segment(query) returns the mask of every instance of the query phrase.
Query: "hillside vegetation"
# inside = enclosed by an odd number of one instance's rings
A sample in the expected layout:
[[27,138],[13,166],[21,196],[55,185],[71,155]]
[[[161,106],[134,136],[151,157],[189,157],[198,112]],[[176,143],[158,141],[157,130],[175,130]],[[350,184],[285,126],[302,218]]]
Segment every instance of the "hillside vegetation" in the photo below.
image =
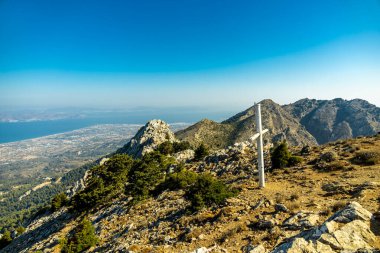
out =
[[[5,253],[26,249],[33,251],[43,249],[47,251],[58,251],[63,248],[59,241],[65,238],[72,238],[80,226],[83,219],[89,219],[94,227],[96,242],[89,251],[113,252],[130,250],[136,252],[191,252],[202,247],[213,252],[243,252],[258,247],[277,252],[284,247],[286,252],[297,244],[289,244],[290,237],[297,235],[295,240],[305,240],[305,244],[297,247],[313,247],[314,244],[299,233],[308,229],[314,230],[324,225],[326,220],[339,220],[345,212],[355,212],[361,215],[362,220],[351,219],[346,225],[340,225],[336,228],[342,236],[348,236],[347,243],[333,246],[325,241],[318,241],[318,247],[323,247],[323,252],[339,252],[343,249],[376,248],[380,247],[380,227],[378,218],[371,219],[373,212],[377,218],[379,212],[380,182],[380,135],[372,137],[365,137],[330,143],[322,146],[306,147],[282,147],[288,160],[293,156],[301,157],[296,164],[288,163],[275,169],[267,170],[266,174],[267,186],[262,189],[258,188],[256,169],[256,153],[250,146],[243,146],[217,151],[197,161],[191,159],[184,163],[176,161],[173,157],[153,151],[138,159],[133,159],[126,155],[120,154],[113,157],[104,164],[91,169],[91,176],[87,182],[87,187],[72,198],[68,208],[64,207],[46,218],[44,222],[37,221],[27,228],[26,232],[5,249]],[[265,151],[266,167],[271,168],[270,159],[275,153],[274,149]],[[39,236],[40,229],[45,229],[44,236]],[[47,228],[50,222],[55,222],[56,226]],[[355,235],[356,244],[348,239]],[[356,230],[350,230],[351,226],[356,226]]]

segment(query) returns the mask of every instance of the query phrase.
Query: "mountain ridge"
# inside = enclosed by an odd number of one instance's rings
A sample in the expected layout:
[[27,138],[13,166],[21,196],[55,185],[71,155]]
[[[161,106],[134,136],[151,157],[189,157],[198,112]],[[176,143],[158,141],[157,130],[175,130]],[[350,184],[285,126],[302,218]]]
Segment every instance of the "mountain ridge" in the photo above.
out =
[[[203,142],[207,143],[212,148],[224,148],[232,145],[237,142],[243,142],[248,140],[255,132],[255,113],[253,106],[219,123],[208,120],[203,120],[193,125],[186,129],[176,132],[176,138],[187,141],[196,146]],[[281,106],[269,99],[260,102],[262,107],[262,120],[263,128],[268,128],[269,133],[264,136],[265,143],[280,141],[286,139],[291,145],[316,145],[317,143],[313,136],[306,131],[303,126],[296,121],[287,111],[283,110]],[[203,139],[202,136],[209,137]],[[215,130],[219,130],[220,131],[215,133]]]
[[282,106],[283,108],[299,120],[302,125],[316,138],[319,144],[321,144],[340,139],[345,139],[368,135],[373,135],[380,131],[380,108],[379,108],[365,100],[359,99],[345,100],[341,98],[336,98],[331,100],[302,99],[294,103]]
[[[380,108],[364,100],[360,99],[346,100],[339,98],[331,100],[318,100],[305,98],[290,104],[280,105],[269,99],[265,99],[260,102],[262,106],[262,119],[263,127],[269,129],[269,133],[264,136],[264,141],[272,143],[285,140],[292,145],[311,146],[341,139],[346,139],[364,135],[372,135],[380,131]],[[232,145],[237,142],[247,141],[255,132],[255,114],[254,105],[245,110],[236,114],[220,123],[204,119],[187,128],[177,132],[175,136],[179,139],[188,141],[194,145],[198,145],[202,142],[208,143],[211,148],[224,148]]]

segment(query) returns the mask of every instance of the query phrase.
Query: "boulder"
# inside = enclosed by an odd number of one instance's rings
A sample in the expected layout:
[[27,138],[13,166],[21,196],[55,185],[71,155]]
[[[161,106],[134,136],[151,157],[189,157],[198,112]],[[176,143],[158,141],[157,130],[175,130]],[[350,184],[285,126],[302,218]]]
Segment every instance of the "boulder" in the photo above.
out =
[[376,237],[369,226],[373,215],[356,202],[353,202],[333,215],[320,226],[307,231],[302,232],[281,244],[272,251],[274,253],[281,253],[290,252],[294,253],[309,252],[360,252],[366,250],[362,252],[371,252],[372,248],[372,244],[376,242]]
[[301,211],[300,211],[283,222],[282,226],[287,229],[292,230],[308,229],[317,225],[319,219],[319,215],[313,213],[309,213]]

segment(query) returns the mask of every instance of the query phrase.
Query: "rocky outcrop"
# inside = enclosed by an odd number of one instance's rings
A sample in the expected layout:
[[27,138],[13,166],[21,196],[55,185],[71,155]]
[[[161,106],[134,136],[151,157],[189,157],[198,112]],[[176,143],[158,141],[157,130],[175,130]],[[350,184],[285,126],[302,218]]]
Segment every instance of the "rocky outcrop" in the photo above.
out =
[[359,99],[349,100],[338,99],[328,100],[302,99],[292,104],[283,106],[284,109],[295,117],[317,140],[319,144],[321,144],[340,139],[346,139],[361,136],[375,135],[380,129],[380,109],[364,100]]
[[151,120],[137,132],[137,134],[122,148],[117,151],[117,153],[125,153],[132,156],[136,158],[140,157],[149,152],[153,151],[157,146],[166,141],[174,142],[176,140],[174,134],[170,129],[168,124],[161,120]]
[[342,210],[337,212],[328,219],[322,225],[307,231],[301,233],[287,240],[271,252],[276,253],[281,253],[290,252],[294,253],[303,252],[356,252],[363,249],[368,250],[372,249],[371,245],[376,241],[376,237],[372,230],[371,231],[372,214],[356,202],[352,202]]
[[191,161],[194,157],[195,153],[194,150],[188,149],[186,150],[185,150],[178,152],[173,155],[175,159],[179,162],[186,162]]

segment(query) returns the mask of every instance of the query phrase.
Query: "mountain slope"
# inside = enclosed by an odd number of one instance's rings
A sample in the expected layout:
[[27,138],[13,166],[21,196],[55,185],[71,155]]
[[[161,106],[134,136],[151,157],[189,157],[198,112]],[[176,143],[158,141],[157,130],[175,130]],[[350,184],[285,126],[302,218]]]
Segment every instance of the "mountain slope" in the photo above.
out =
[[328,100],[302,99],[292,104],[283,106],[283,108],[297,119],[317,140],[319,144],[320,144],[341,139],[346,139],[355,137],[372,135],[380,131],[380,109],[364,100],[359,99],[349,100],[338,99]]
[[[97,205],[86,213],[95,228],[96,234],[99,238],[99,243],[86,252],[250,252],[257,247],[257,252],[372,252],[380,247],[380,224],[378,204],[380,177],[380,135],[318,146],[303,154],[303,160],[300,165],[282,170],[276,170],[266,173],[267,185],[265,189],[258,188],[257,177],[253,171],[255,154],[252,148],[244,151],[224,150],[201,161],[194,161],[184,164],[184,169],[195,173],[208,172],[213,173],[222,181],[241,190],[237,196],[228,199],[221,205],[209,206],[196,212],[191,211],[191,202],[186,198],[183,190],[165,190],[140,202],[131,205],[131,198],[122,194],[117,196],[108,203]],[[32,223],[25,231],[1,252],[60,252],[59,239],[70,237],[86,214],[63,208]],[[360,156],[363,152],[377,154],[377,160],[371,165],[358,163],[354,158]],[[334,152],[336,156],[333,161],[324,160],[329,169],[318,167],[316,161],[320,162],[327,154]],[[291,152],[300,155],[301,147],[294,147]]]
[[[215,122],[208,120],[203,120],[188,128],[180,131],[175,134],[178,139],[189,141],[192,145],[199,145],[200,142],[204,142],[213,148],[220,148],[232,145],[237,142],[247,141],[256,131],[255,128],[255,112],[254,107],[251,107],[246,110],[220,123]],[[282,140],[286,140],[292,145],[317,145],[315,138],[291,115],[280,106],[271,100],[267,99],[260,102],[261,103],[262,119],[263,127],[269,129],[269,133],[264,136],[264,140],[274,142]]]

